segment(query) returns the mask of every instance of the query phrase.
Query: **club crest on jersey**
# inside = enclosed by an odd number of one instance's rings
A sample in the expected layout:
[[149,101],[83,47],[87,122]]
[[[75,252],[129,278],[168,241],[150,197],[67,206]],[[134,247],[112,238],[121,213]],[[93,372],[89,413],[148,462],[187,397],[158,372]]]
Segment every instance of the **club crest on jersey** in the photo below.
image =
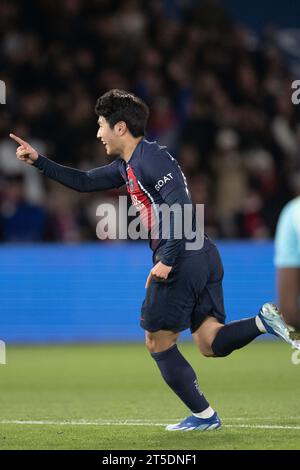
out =
[[162,186],[163,186],[169,181],[173,179],[172,173],[168,173],[167,175],[163,176],[163,178],[157,181],[156,186],[155,184],[155,188],[158,192],[160,190]]
[[131,192],[133,192],[133,191],[135,187],[134,180],[131,178],[129,178],[129,187]]

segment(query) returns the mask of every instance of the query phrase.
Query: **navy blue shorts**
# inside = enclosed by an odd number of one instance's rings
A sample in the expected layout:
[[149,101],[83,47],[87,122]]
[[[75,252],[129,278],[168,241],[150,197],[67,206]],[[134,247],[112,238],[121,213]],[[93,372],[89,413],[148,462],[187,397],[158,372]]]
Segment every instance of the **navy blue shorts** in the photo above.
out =
[[189,328],[193,334],[208,315],[214,317],[221,323],[225,323],[225,315],[222,282],[224,273],[223,266],[219,253],[215,245],[211,244],[208,250],[195,253],[188,253],[176,263],[166,280],[159,280],[151,279],[142,307],[140,324],[142,328],[150,332],[155,332],[159,330],[165,330],[179,332]]

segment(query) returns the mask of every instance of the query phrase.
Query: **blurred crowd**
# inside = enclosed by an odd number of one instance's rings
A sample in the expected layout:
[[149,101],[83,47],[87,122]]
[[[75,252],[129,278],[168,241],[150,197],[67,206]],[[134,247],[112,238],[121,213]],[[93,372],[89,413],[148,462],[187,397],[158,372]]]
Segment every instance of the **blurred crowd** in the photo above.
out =
[[108,89],[117,88],[133,91],[147,102],[151,112],[147,138],[168,146],[171,153],[179,162],[187,178],[194,203],[205,203],[206,230],[213,238],[248,238],[265,239],[273,236],[279,212],[287,200],[300,192],[300,108],[291,102],[291,84],[294,79],[284,55],[276,44],[276,28],[268,26],[259,38],[242,25],[236,24],[218,0],[153,0],[149,1],[131,0],[49,0],[29,1],[2,0],[0,4],[0,79],[6,82],[7,104],[0,106],[0,236],[2,241],[75,241],[96,239],[96,207],[103,201],[117,203],[119,189],[103,193],[79,194],[43,177],[39,171],[16,160],[14,143],[7,136],[11,131],[27,140],[41,153],[62,164],[86,170],[108,163],[103,146],[96,140],[97,120],[94,110],[95,100]]

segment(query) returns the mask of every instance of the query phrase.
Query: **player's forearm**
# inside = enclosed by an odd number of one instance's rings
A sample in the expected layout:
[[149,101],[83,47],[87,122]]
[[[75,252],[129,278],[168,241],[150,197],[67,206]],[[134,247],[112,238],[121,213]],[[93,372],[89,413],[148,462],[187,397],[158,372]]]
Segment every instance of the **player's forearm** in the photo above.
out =
[[38,159],[35,161],[34,166],[38,168],[44,175],[70,188],[80,192],[87,192],[95,190],[95,181],[88,176],[88,172],[76,169],[61,165],[43,156],[39,155]]
[[179,255],[183,249],[184,241],[181,239],[176,239],[170,238],[166,244],[165,249],[161,258],[160,261],[167,266],[174,266]]

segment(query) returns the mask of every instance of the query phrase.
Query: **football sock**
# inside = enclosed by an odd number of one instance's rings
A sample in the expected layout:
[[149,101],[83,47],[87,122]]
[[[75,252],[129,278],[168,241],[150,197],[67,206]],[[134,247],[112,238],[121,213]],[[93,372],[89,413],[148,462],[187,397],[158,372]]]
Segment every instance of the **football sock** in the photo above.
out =
[[257,315],[255,318],[256,324],[258,328],[261,332],[261,333],[265,333],[267,332],[259,316]]
[[256,321],[256,317],[245,319],[238,321],[230,322],[219,330],[211,346],[215,356],[218,357],[224,357],[228,355],[235,350],[243,347],[249,343],[257,337],[262,333],[258,327]]
[[162,352],[152,353],[150,354],[156,362],[165,381],[175,393],[193,413],[199,413],[208,408],[209,404],[205,398],[199,387],[196,375],[192,367],[191,366],[182,355],[175,344],[170,348]]
[[194,416],[200,418],[204,419],[208,419],[208,418],[212,417],[215,412],[210,406],[207,409],[199,413],[193,413]]

